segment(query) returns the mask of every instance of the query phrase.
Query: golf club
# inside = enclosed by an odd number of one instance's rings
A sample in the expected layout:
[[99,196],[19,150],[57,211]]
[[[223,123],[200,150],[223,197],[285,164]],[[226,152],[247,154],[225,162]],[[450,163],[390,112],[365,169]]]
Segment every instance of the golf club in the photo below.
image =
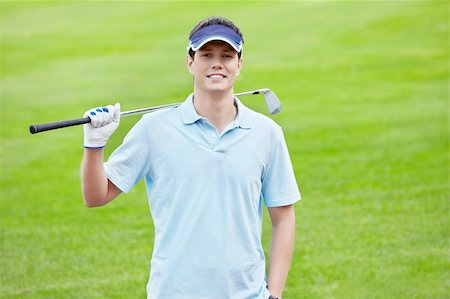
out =
[[264,95],[264,97],[267,109],[270,114],[276,114],[280,112],[282,108],[282,105],[280,101],[273,91],[269,89],[259,89],[257,90],[238,93],[234,95],[238,97],[240,96],[262,94]]
[[[29,129],[31,134],[34,134],[46,131],[72,126],[88,123],[90,122],[90,117],[68,120],[46,123],[40,124],[30,125]],[[243,92],[235,94],[236,97],[248,95],[252,95],[263,94],[268,112],[271,114],[276,114],[281,111],[282,105],[280,101],[273,91],[269,89],[259,89],[257,90]],[[147,113],[153,112],[158,110],[170,108],[174,108],[180,105],[182,103],[173,103],[175,104],[170,104],[139,109],[122,112],[120,114],[121,117]]]

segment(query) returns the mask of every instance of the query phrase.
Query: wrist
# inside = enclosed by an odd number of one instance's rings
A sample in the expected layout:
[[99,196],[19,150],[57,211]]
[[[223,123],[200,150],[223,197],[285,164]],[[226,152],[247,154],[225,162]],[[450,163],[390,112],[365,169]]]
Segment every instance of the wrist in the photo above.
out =
[[[269,292],[269,297],[266,299],[281,299],[281,295],[273,295],[275,294],[271,292],[273,291],[268,290],[270,289],[268,288],[267,288],[268,294]],[[276,294],[276,292],[274,293]]]
[[83,146],[88,149],[99,149],[104,148],[107,142],[108,138],[108,137],[101,136],[101,134],[96,134],[95,130],[94,132],[86,130],[85,133],[84,139]]
[[281,299],[281,293],[277,292],[273,290],[270,290],[269,286],[268,288],[267,286],[267,290],[269,294],[269,297],[266,299]]

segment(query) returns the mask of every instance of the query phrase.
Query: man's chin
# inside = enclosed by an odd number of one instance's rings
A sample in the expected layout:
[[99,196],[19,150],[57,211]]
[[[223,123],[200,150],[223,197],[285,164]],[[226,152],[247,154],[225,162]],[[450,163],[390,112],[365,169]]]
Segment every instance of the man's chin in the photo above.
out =
[[208,88],[208,90],[207,91],[212,94],[226,94],[232,92],[233,89],[229,87],[225,88]]

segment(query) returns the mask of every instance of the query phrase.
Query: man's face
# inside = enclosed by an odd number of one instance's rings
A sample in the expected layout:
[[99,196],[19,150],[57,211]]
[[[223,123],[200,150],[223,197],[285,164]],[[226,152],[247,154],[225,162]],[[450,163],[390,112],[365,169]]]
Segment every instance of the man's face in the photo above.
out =
[[196,52],[193,60],[188,54],[187,63],[189,71],[194,77],[194,88],[202,90],[206,92],[226,92],[232,89],[236,78],[239,75],[242,63],[242,59],[239,58],[237,53],[231,46],[224,42],[220,41],[213,41],[206,44]]

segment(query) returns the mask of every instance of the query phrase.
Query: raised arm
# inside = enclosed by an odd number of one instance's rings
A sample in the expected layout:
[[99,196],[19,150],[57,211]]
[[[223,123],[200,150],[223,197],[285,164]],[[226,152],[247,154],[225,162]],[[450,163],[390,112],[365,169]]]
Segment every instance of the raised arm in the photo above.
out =
[[268,278],[268,289],[272,296],[276,298],[281,298],[289,270],[293,253],[295,236],[295,217],[293,205],[287,205],[289,206],[273,207],[269,208],[269,212],[272,224],[272,237],[271,241],[270,254]]
[[114,106],[110,105],[106,107],[94,109],[86,112],[84,116],[91,118],[91,123],[84,125],[84,144],[85,150],[82,164],[81,175],[82,191],[85,203],[87,207],[96,207],[104,205],[119,195],[122,191],[107,179],[103,165],[103,148],[109,138],[118,126],[120,121],[120,104]]

